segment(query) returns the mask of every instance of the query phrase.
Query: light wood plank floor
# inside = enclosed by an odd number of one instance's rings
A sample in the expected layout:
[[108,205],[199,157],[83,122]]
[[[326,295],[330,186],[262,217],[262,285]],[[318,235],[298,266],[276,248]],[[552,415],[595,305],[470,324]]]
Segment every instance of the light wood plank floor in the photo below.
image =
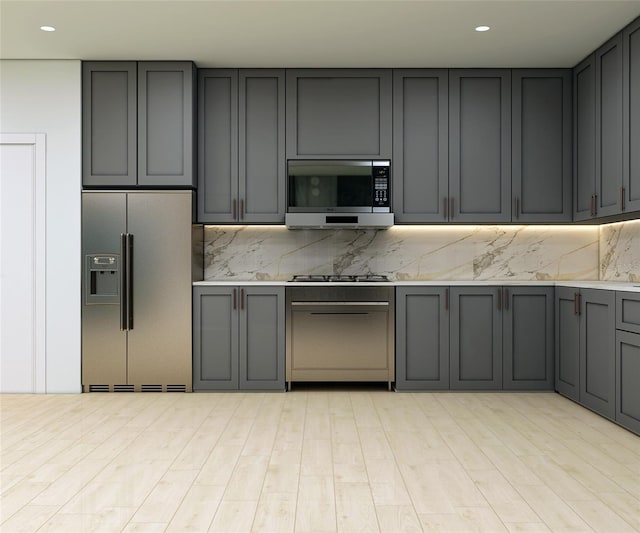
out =
[[554,393],[397,393],[368,389],[308,389],[284,393],[0,395],[0,528],[1,532],[164,531],[279,532],[294,531],[461,531],[640,531],[640,438]]

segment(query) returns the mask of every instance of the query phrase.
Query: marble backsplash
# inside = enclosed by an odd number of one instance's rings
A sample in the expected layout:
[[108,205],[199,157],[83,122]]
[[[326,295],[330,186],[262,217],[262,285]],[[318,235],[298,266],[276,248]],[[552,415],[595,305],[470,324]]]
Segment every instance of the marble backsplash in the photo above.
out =
[[205,280],[286,280],[297,274],[384,274],[396,280],[599,280],[600,229],[596,226],[504,226],[396,226],[386,230],[291,230],[278,226],[205,226],[204,245]]
[[640,220],[604,225],[600,227],[600,279],[607,281],[623,281],[640,282]]

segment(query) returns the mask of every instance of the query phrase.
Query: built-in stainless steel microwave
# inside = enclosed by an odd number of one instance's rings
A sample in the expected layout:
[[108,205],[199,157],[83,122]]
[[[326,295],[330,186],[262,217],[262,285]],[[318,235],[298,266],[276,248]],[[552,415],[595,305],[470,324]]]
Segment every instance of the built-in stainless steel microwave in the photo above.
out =
[[394,224],[391,209],[391,165],[389,160],[289,160],[287,167],[287,202],[286,225],[293,228],[308,227],[388,227]]

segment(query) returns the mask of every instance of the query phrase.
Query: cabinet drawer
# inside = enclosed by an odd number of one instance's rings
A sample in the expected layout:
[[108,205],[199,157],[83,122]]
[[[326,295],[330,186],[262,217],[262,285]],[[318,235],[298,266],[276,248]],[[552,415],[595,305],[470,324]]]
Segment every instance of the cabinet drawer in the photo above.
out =
[[640,333],[640,293],[624,292],[616,292],[616,328],[622,330],[628,331],[636,333]]

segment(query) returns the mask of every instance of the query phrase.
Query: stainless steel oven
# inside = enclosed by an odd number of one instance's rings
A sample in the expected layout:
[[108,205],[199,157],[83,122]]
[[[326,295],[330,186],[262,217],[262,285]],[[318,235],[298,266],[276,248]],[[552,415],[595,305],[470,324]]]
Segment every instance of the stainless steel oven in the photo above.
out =
[[294,381],[370,381],[387,382],[389,390],[394,379],[394,288],[386,284],[358,286],[336,283],[330,286],[326,284],[319,285],[287,286],[286,293],[287,316],[286,323],[287,338],[286,347],[286,378],[290,389]]
[[393,215],[391,211],[391,166],[389,160],[289,160],[287,166],[287,207],[286,222],[289,227],[387,227],[393,224]]

